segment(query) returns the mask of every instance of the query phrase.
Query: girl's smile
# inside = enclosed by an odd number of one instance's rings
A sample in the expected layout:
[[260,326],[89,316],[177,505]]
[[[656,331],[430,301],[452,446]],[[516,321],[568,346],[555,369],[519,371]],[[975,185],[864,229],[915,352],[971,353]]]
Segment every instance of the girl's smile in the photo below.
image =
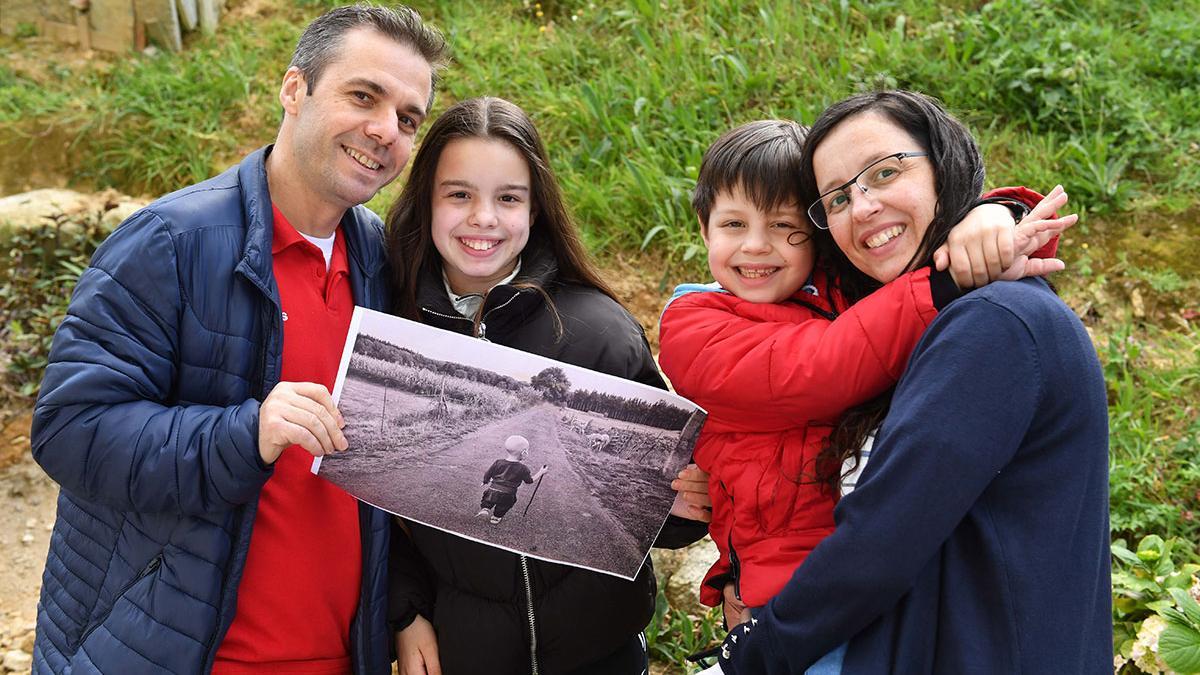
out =
[[471,137],[450,141],[442,151],[435,174],[431,209],[433,242],[442,259],[444,273],[455,293],[484,293],[513,271],[527,242],[534,212],[531,196],[531,181],[529,167],[518,151],[504,141]]

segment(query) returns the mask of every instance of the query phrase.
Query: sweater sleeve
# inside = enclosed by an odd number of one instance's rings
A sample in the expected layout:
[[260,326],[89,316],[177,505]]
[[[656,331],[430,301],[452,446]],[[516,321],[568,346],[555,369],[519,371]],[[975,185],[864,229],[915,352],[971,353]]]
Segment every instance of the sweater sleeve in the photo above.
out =
[[774,674],[800,672],[884,614],[900,600],[995,477],[1012,460],[1034,416],[1045,387],[1032,334],[1023,321],[985,296],[971,295],[949,306],[916,350],[857,489],[842,500],[836,509],[837,530],[815,549],[782,591],[755,615],[756,623],[731,649],[726,673]]
[[771,309],[702,292],[681,296],[664,311],[660,331],[662,367],[679,392],[709,411],[712,430],[726,432],[755,432],[778,431],[840,416],[845,410],[877,396],[895,384],[922,333],[936,315],[930,288],[930,270],[926,268],[904,275],[868,296],[832,321],[813,313],[808,320],[797,321],[765,316]]
[[40,394],[35,407],[31,436],[34,457],[49,475],[71,494],[122,510],[206,515],[243,504],[254,498],[272,471],[259,458],[257,446],[258,402],[252,399],[229,407],[171,404],[178,370],[180,315],[184,310],[177,266],[191,261],[178,261],[172,239],[163,222],[150,210],[142,210],[123,223],[98,250],[77,284],[67,315],[55,334]]

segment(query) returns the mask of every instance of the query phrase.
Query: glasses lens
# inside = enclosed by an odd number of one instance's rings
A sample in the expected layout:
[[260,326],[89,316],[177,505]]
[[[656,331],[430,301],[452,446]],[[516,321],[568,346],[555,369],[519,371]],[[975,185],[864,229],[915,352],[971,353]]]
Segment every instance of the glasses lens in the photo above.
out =
[[860,181],[868,190],[884,188],[892,183],[904,170],[903,160],[898,157],[888,157],[868,167],[861,176]]
[[807,211],[810,219],[817,228],[824,229],[828,229],[828,224],[825,209],[821,199],[810,205]]

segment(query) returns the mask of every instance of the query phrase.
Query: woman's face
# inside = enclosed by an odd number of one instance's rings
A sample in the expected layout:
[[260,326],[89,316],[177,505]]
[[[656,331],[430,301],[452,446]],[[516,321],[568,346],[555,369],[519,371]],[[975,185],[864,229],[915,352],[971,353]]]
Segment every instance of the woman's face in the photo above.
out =
[[[927,157],[905,158],[905,171],[884,187],[866,193],[851,185],[849,209],[829,221],[830,233],[836,244],[856,268],[882,283],[888,283],[902,274],[915,253],[934,215],[936,207],[936,191],[932,165]],[[813,151],[813,166],[818,189],[821,194],[842,186],[875,161],[895,153],[926,151],[909,133],[881,113],[867,111],[845,119],[832,130]]]
[[528,240],[533,212],[530,170],[523,157],[505,141],[481,138],[462,138],[450,142],[442,150],[435,174],[432,195],[432,240],[442,260],[446,277],[455,293],[484,293],[513,271]]

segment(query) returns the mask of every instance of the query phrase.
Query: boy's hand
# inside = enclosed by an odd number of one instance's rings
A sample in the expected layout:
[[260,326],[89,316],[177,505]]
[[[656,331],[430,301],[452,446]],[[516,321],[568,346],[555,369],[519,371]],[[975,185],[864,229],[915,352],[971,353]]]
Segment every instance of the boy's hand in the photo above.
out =
[[[1006,208],[996,204],[985,204],[973,209],[964,220],[953,228],[946,242],[934,254],[935,268],[939,270],[949,269],[956,284],[961,288],[979,287],[996,280],[1010,280],[1035,275],[1042,275],[1061,270],[1066,266],[1058,259],[1038,259],[1035,263],[1027,257],[1078,220],[1074,214],[1054,219],[1053,214],[1067,202],[1067,195],[1061,186],[1056,186],[1033,210],[1014,227],[1011,215]],[[1002,207],[1003,211],[991,207]]]
[[724,587],[722,609],[728,630],[732,631],[734,627],[750,620],[752,615],[746,605],[736,597],[733,581],[729,581]]
[[300,446],[315,457],[347,449],[348,444],[341,430],[345,425],[344,419],[334,405],[329,391],[323,385],[305,382],[300,383],[280,382],[271,391],[262,403],[259,410],[258,447],[261,459],[267,465],[273,464],[287,447],[295,444]]
[[1066,264],[1056,258],[1029,258],[1028,256],[1048,243],[1052,237],[1072,226],[1078,221],[1077,213],[1055,218],[1055,213],[1067,204],[1068,197],[1061,185],[1055,188],[1024,217],[1014,230],[1015,237],[1014,244],[1017,254],[1013,264],[1002,273],[999,280],[1014,280],[1030,276],[1041,276],[1064,269]]
[[430,622],[419,614],[411,624],[396,635],[397,664],[400,675],[441,675],[436,635]]
[[676,516],[702,522],[711,522],[712,518],[711,508],[712,502],[708,492],[708,474],[693,463],[688,465],[678,473],[676,479],[672,481],[671,486],[677,492],[670,513]]

